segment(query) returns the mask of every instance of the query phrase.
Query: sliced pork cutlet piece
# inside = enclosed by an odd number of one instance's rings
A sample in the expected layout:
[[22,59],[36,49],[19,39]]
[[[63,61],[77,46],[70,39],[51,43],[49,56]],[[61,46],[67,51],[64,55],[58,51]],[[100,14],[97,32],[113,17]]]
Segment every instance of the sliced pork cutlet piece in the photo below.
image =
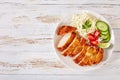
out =
[[93,63],[97,64],[101,62],[103,58],[104,50],[101,48],[99,48],[98,54],[96,54],[95,58],[95,62]]
[[85,39],[81,37],[81,41],[80,42],[71,54],[69,54],[69,56],[74,57],[75,56],[82,51],[83,47],[83,45],[87,44],[86,43],[86,40]]
[[90,66],[94,64],[95,60],[95,56],[98,52],[98,48],[96,47],[92,47],[92,48],[91,52],[90,50],[91,56],[89,56],[89,60],[87,64],[88,65]]
[[96,59],[96,55],[98,54],[99,48],[95,47],[94,48],[93,55],[91,56],[88,62],[89,67],[90,66],[93,65]]
[[[85,66],[86,65],[92,66],[95,63],[95,64],[98,64],[102,59],[103,58],[103,54],[102,53],[103,53],[103,49],[102,48],[97,48],[97,47],[90,47],[86,53],[85,57],[81,60],[81,62],[79,63],[80,66]],[[95,62],[96,62],[96,63]]]
[[57,35],[63,35],[70,32],[74,32],[78,29],[77,28],[70,26],[65,25],[58,27],[57,32],[56,31]]
[[66,49],[72,42],[76,36],[76,33],[74,32],[70,33],[68,33],[63,36],[58,43],[57,48],[59,51],[62,51]]
[[75,56],[82,51],[83,47],[84,46],[81,46],[80,42],[78,45],[71,54],[69,54],[70,57],[74,57]]
[[83,44],[83,49],[82,50],[79,54],[75,56],[75,59],[73,59],[76,64],[77,62],[77,64],[84,58],[86,53],[89,46],[86,44],[84,46]]
[[87,65],[88,62],[90,57],[92,54],[90,53],[94,50],[93,49],[90,45],[89,48],[88,47],[86,54],[85,52],[85,57],[83,58],[79,64],[81,66]]
[[72,42],[62,53],[65,57],[66,56],[72,54],[72,53],[76,47],[80,42],[81,38],[78,36],[76,36]]
[[80,43],[81,45],[82,46],[86,44],[87,43],[85,38],[82,38]]
[[88,65],[87,64],[87,63],[89,59],[89,58],[90,57],[86,56],[80,61],[79,65],[82,66]]

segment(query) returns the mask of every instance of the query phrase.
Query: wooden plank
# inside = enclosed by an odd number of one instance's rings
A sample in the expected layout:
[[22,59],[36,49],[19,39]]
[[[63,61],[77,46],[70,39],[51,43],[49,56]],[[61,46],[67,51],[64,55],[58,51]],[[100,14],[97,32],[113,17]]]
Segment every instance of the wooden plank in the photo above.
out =
[[120,3],[120,1],[118,0],[100,0],[102,1],[96,0],[65,0],[67,1],[61,0],[18,0],[20,1],[16,0],[3,0],[1,1],[0,2],[1,3],[6,3],[19,4],[19,3],[22,4],[58,4],[56,5],[61,4],[72,4],[70,5],[79,4],[115,4],[119,5]]
[[[0,29],[5,28],[9,29],[9,28],[11,29],[16,28],[20,29],[20,28],[24,29],[22,28],[30,28],[30,27],[34,28],[36,25],[37,29],[41,28],[44,29],[46,28],[43,26],[48,26],[46,27],[47,29],[50,25],[52,29],[53,27],[51,26],[57,27],[54,25],[57,25],[61,20],[64,16],[70,13],[72,14],[73,13],[79,13],[81,9],[82,10],[86,10],[88,9],[96,12],[104,16],[112,25],[112,27],[119,27],[120,16],[119,18],[120,8],[119,10],[120,6],[118,5],[72,5],[74,6],[68,5],[25,5],[17,4],[19,5],[5,4],[1,4],[0,7],[1,5],[0,10],[1,8],[0,17]],[[41,26],[41,27],[37,27],[40,26]],[[3,6],[5,7],[2,7]]]
[[30,80],[44,80],[42,79],[47,80],[51,80],[49,79],[56,80],[56,79],[59,80],[91,80],[89,79],[96,80],[115,80],[113,79],[118,80],[120,79],[119,75],[105,76],[93,76],[79,75],[46,75],[48,76],[44,75],[0,75],[0,78],[3,80],[9,80],[7,79],[12,80],[27,80],[25,79]]
[[120,53],[114,52],[110,60],[104,65],[100,68],[99,69],[87,72],[81,72],[77,69],[72,69],[64,65],[63,64],[58,58],[56,55],[56,53],[46,52],[48,53],[34,52],[8,52],[8,54],[7,54],[3,52],[1,52],[0,63],[0,74],[23,74],[21,75],[26,74],[39,74],[43,75],[41,74],[48,75],[65,75],[63,74],[68,75],[66,74],[73,75],[71,74],[76,75],[80,74],[83,75],[89,75],[93,76],[98,75],[96,76],[100,75],[101,76],[105,74],[112,75],[117,74],[115,75],[120,74],[120,64],[118,64],[120,61]]

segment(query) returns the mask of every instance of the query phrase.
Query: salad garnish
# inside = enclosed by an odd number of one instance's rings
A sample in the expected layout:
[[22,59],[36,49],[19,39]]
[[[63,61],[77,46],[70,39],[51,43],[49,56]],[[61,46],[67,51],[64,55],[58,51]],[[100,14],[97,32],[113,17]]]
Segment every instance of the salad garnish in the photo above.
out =
[[90,20],[88,20],[82,25],[82,29],[86,29],[91,27],[91,23]]

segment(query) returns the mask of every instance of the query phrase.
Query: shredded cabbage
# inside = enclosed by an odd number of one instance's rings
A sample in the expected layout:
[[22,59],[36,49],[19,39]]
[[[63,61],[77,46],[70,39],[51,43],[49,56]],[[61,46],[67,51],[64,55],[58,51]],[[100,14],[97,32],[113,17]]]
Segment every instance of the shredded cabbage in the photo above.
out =
[[[96,17],[89,13],[85,12],[86,13],[77,14],[73,15],[72,18],[70,25],[77,28],[78,31],[80,35],[84,37],[85,38],[87,38],[87,34],[90,33],[94,32],[96,28],[95,24],[96,24],[97,19],[98,20]],[[91,27],[86,30],[87,29],[82,29],[82,24],[84,24],[88,19],[91,23]]]

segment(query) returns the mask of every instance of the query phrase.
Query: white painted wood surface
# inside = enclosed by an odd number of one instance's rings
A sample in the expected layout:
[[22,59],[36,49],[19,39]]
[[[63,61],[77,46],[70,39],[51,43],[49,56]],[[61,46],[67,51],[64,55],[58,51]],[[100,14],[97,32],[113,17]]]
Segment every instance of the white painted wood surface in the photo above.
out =
[[[56,75],[59,76],[68,76],[67,78],[62,78],[62,80],[66,79],[70,76],[74,76],[73,77],[77,76],[76,79],[82,78],[87,80],[90,78],[83,78],[85,77],[94,76],[98,76],[95,78],[91,78],[94,79],[99,78],[99,76],[107,75],[106,76],[120,75],[120,42],[120,35],[120,4],[120,0],[67,0],[69,1],[61,0],[11,0],[3,0],[1,1],[0,2],[0,73],[2,77],[3,75],[2,79],[5,75],[9,76],[14,75],[38,75],[38,73],[41,77],[42,75],[50,77],[48,76],[53,75],[56,79]],[[84,9],[87,10],[91,10],[96,12],[102,15],[110,22],[115,33],[115,42],[116,42],[114,51],[112,56],[108,63],[102,67],[100,69],[88,72],[80,73],[82,72],[75,71],[63,65],[60,61],[56,55],[53,45],[53,42],[54,32],[57,25],[65,14],[74,13]],[[112,80],[112,78],[105,78],[103,79],[108,79]],[[44,78],[48,80],[50,78]],[[80,76],[85,76],[83,77],[78,77]],[[57,78],[60,79],[60,77]]]

